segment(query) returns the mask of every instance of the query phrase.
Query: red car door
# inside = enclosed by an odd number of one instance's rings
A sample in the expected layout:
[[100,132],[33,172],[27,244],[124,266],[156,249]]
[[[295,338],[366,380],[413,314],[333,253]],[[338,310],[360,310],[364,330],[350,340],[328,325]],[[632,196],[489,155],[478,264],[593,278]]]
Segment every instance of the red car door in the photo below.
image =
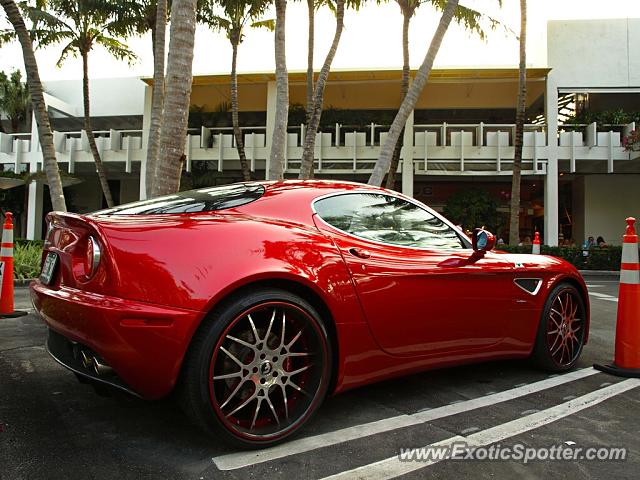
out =
[[361,304],[372,331],[381,348],[394,355],[418,355],[460,352],[462,356],[489,349],[500,343],[506,334],[513,283],[512,265],[497,255],[489,253],[478,262],[462,266],[452,266],[452,259],[466,259],[473,253],[468,242],[436,214],[415,203],[399,197],[368,192],[344,194],[317,200],[314,205],[316,212],[316,225],[334,240],[351,272]]

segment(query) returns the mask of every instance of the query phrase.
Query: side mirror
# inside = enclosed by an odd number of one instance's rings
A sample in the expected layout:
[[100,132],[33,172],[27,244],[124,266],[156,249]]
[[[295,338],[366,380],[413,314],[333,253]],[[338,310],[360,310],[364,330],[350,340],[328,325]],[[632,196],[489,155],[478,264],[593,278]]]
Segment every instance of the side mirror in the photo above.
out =
[[478,261],[484,258],[486,252],[492,250],[496,243],[496,238],[492,233],[483,229],[475,228],[472,234],[472,240],[473,252],[471,256],[465,259],[457,258],[449,258],[437,265],[441,267],[460,267],[473,264]]
[[472,239],[472,244],[474,252],[480,252],[484,253],[493,249],[496,243],[496,239],[494,235],[490,232],[483,229],[477,228],[473,230]]

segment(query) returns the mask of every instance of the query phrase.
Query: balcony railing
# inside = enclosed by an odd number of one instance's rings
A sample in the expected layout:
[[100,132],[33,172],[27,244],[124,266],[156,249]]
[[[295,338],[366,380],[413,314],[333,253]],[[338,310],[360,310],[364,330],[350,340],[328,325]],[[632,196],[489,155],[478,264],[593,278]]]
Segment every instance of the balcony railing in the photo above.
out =
[[[511,175],[514,152],[515,124],[437,124],[415,124],[411,135],[403,147],[403,163],[412,159],[415,175]],[[347,126],[339,124],[321,129],[316,135],[315,159],[317,172],[341,174],[366,173],[371,171],[388,134],[389,125],[371,124],[367,126]],[[575,172],[585,162],[606,161],[606,172],[614,172],[614,162],[629,161],[629,154],[622,146],[622,137],[635,128],[634,124],[619,126],[593,125],[561,127],[553,158],[557,157],[562,171]],[[186,170],[190,172],[193,161],[212,161],[219,172],[238,169],[238,157],[231,127],[202,127],[190,130],[185,140]],[[139,130],[95,131],[97,145],[105,162],[122,162],[126,172],[132,172],[133,162],[144,162],[146,152],[143,148],[143,132]],[[0,134],[0,163],[12,165],[16,171],[37,168],[42,157],[37,138],[32,140],[30,134]],[[552,152],[547,144],[546,125],[526,125],[523,140],[523,174],[544,175]],[[93,162],[85,131],[54,132],[54,143],[59,161],[70,173],[74,173],[76,163]],[[265,169],[269,150],[266,126],[242,128],[246,152],[253,171]],[[306,125],[293,125],[288,127],[286,168],[287,173],[297,173],[302,155]]]

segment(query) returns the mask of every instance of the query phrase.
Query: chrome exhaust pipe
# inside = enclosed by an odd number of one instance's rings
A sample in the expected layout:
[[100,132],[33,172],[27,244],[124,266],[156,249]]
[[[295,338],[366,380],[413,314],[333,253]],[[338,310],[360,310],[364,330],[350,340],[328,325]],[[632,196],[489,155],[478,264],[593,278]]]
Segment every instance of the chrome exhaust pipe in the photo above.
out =
[[85,350],[81,350],[80,353],[80,357],[82,364],[85,368],[91,368],[93,365],[93,361],[94,357],[88,354]]
[[100,362],[94,355],[93,360],[93,366],[94,370],[98,376],[102,376],[107,375],[113,372],[113,369],[109,366]]
[[113,369],[109,366],[101,361],[94,355],[83,349],[79,353],[80,359],[82,364],[84,368],[93,370],[97,376],[102,376],[107,375],[112,373]]

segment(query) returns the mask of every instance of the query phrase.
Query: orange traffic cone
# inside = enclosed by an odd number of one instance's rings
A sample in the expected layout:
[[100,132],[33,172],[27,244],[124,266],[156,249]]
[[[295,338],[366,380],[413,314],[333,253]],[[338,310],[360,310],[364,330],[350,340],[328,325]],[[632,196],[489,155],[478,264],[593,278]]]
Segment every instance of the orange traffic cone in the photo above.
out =
[[615,345],[615,356],[613,365],[594,365],[594,367],[602,371],[619,376],[628,377],[640,377],[640,265],[638,251],[638,237],[634,228],[635,218],[626,218],[627,225],[624,237],[621,266]]
[[540,254],[541,245],[539,233],[540,232],[536,231],[532,247],[532,254]]
[[12,214],[8,212],[5,215],[5,222],[3,228],[0,249],[0,318],[18,317],[26,314],[26,312],[14,311],[14,295],[13,262],[13,231]]

